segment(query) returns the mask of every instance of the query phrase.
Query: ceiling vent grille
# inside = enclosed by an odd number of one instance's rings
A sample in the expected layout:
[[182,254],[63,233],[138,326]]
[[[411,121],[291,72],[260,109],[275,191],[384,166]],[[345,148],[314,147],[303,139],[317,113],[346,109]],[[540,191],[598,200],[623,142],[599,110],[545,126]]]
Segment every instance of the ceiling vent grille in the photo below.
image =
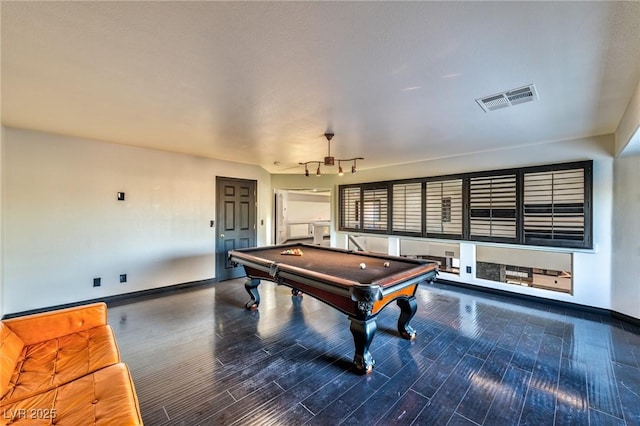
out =
[[532,84],[527,86],[522,87],[503,92],[478,99],[476,101],[483,111],[487,112],[537,100],[538,98],[535,86],[536,85]]

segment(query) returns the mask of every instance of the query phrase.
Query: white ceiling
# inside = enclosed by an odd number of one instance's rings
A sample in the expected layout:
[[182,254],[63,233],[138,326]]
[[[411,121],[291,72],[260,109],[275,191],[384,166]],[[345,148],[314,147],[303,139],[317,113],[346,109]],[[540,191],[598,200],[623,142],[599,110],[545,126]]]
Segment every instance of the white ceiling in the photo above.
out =
[[[614,133],[640,78],[640,2],[29,2],[1,2],[2,125],[95,139],[260,165],[272,173],[302,172],[297,162],[322,159],[328,150],[323,132],[333,129],[332,153],[337,157],[365,156],[359,167],[363,169],[523,145]],[[485,114],[474,99],[533,83],[540,100]]]

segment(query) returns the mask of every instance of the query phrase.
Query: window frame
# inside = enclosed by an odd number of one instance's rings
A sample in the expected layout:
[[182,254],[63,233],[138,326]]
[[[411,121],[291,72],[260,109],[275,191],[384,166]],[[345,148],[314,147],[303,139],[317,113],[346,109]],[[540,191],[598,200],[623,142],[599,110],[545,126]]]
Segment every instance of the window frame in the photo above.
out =
[[[425,181],[421,178],[416,179],[408,179],[392,181],[388,182],[389,212],[389,235],[412,236],[420,237],[424,234],[425,224],[425,215],[424,202],[423,202],[425,195]],[[394,222],[393,220],[394,202],[394,185],[411,185],[414,184],[420,184],[420,232],[408,231],[394,230],[393,226]]]
[[[520,245],[582,249],[593,249],[593,160],[569,162],[526,167],[473,172],[458,174],[355,184],[339,185],[338,216],[338,231],[351,232],[419,237],[458,241],[460,240],[501,243]],[[524,197],[525,193],[524,180],[526,174],[546,172],[553,172],[583,168],[584,184],[583,208],[584,212],[583,236],[582,240],[555,238],[549,239],[526,237],[524,232],[525,216]],[[511,174],[515,175],[515,237],[479,236],[471,236],[471,178],[488,178]],[[427,194],[427,185],[431,182],[454,180],[462,179],[462,234],[451,234],[427,232],[427,214],[426,210]],[[344,190],[359,186],[360,194],[360,206],[362,211],[365,190],[384,189],[387,198],[386,229],[364,229],[363,214],[360,210],[359,228],[344,227]],[[393,231],[393,225],[393,189],[395,185],[421,183],[421,232]]]
[[[593,249],[593,161],[586,161],[529,167],[521,171],[522,175],[522,189],[521,193],[522,197],[521,219],[522,227],[522,244],[529,245],[551,247],[576,248]],[[583,202],[584,216],[583,237],[582,241],[578,240],[564,240],[559,238],[551,240],[555,244],[549,244],[549,240],[536,238],[527,238],[524,232],[524,195],[525,191],[524,184],[524,175],[531,173],[550,172],[574,170],[582,168],[584,171],[583,180],[584,194]],[[582,245],[576,246],[580,241]]]
[[[355,232],[362,232],[362,214],[361,210],[362,200],[362,185],[358,184],[353,185],[341,185],[339,188],[339,202],[338,213],[339,223],[341,227],[341,230],[347,230]],[[359,194],[356,196],[346,198],[345,193],[352,189],[357,189]],[[354,201],[353,209],[349,208],[345,210],[344,203],[348,201]],[[358,223],[358,227],[344,227],[344,223]],[[348,219],[344,216],[350,213],[355,213],[355,218]]]
[[[468,208],[469,203],[468,196],[468,182],[467,175],[463,174],[455,174],[451,175],[439,176],[424,178],[425,183],[422,203],[424,207],[424,216],[423,220],[424,224],[423,231],[423,237],[458,241],[468,239],[468,237],[465,232],[468,228],[469,213]],[[456,181],[457,180],[461,180],[461,190],[462,218],[461,233],[459,234],[429,232],[427,225],[427,214],[426,207],[429,183],[434,183],[452,181]]]
[[[468,182],[467,189],[468,205],[467,203],[468,226],[465,234],[470,241],[489,242],[512,244],[518,244],[520,233],[518,216],[521,203],[519,201],[520,187],[519,182],[518,169],[510,169],[506,170],[499,170],[484,172],[471,173],[467,175]],[[515,228],[513,237],[471,235],[471,222],[472,218],[471,214],[472,208],[471,190],[472,190],[471,180],[484,178],[488,179],[513,175],[514,179],[514,186],[515,190],[514,197],[514,218]],[[490,209],[492,218],[493,209]]]

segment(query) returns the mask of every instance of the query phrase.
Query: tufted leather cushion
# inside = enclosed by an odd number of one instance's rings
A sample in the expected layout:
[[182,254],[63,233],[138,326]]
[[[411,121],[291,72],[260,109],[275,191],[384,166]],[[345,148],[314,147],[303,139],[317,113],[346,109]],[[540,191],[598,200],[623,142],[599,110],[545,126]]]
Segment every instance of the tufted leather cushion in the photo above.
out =
[[0,401],[2,403],[24,398],[51,389],[109,365],[120,362],[119,353],[117,349],[113,332],[110,326],[106,325],[25,346],[22,350],[12,369],[13,373],[11,377],[8,390]]
[[22,340],[6,326],[0,322],[0,401],[9,390],[11,379],[16,365],[23,350],[24,345]]
[[[0,405],[0,411],[6,414],[4,419],[0,418],[0,424],[3,419],[6,425],[82,425],[141,425],[142,421],[134,388],[129,372],[125,364],[119,363],[102,369],[54,389],[37,395],[8,404]],[[35,418],[48,416],[54,419]]]
[[3,321],[12,331],[22,339],[25,345],[29,345],[86,330],[99,326],[107,324],[107,309],[106,304],[101,302],[88,305],[69,308],[48,312],[9,319]]

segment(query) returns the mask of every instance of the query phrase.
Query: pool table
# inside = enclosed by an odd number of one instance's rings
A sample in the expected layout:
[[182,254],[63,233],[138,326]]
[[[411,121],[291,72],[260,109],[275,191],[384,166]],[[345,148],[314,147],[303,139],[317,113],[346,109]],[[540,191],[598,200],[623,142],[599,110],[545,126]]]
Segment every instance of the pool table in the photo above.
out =
[[308,294],[348,315],[355,346],[354,364],[359,372],[370,373],[375,363],[369,348],[376,331],[376,320],[378,313],[394,299],[401,310],[398,322],[398,330],[402,338],[410,340],[415,339],[416,331],[408,324],[418,310],[415,295],[419,283],[433,281],[438,273],[436,262],[373,253],[332,248],[307,244],[288,244],[274,246],[229,250],[229,259],[234,265],[243,264],[247,277],[245,288],[252,298],[246,305],[246,309],[257,309],[260,302],[258,287],[262,279],[290,287],[294,295]]

